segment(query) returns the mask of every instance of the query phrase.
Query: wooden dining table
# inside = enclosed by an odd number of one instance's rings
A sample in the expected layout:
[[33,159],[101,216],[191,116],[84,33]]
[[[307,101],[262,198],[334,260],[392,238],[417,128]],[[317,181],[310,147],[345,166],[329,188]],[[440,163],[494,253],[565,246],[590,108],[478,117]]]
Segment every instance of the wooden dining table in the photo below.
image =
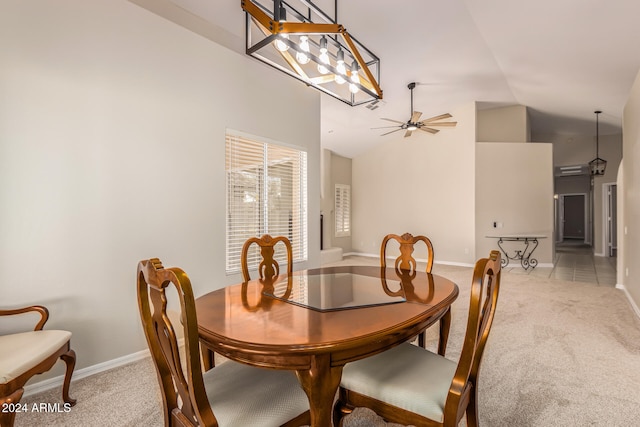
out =
[[267,280],[252,280],[213,291],[196,299],[196,310],[201,344],[208,349],[235,361],[255,366],[294,371],[309,399],[311,426],[331,426],[332,407],[344,364],[379,353],[411,339],[441,318],[458,296],[458,285],[443,277],[422,272],[409,272],[370,266],[341,266],[305,270]]

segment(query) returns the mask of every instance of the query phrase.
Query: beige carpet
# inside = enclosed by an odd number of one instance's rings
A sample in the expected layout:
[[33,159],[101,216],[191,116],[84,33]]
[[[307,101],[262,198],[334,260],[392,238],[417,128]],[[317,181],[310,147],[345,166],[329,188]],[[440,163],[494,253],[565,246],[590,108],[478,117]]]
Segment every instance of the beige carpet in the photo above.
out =
[[[542,278],[513,271],[505,271],[494,324],[480,374],[479,397],[480,422],[484,426],[640,426],[640,321],[632,310],[623,292],[612,287]],[[161,407],[155,375],[148,359],[127,366],[73,382],[70,390],[79,403],[68,413],[29,413],[16,415],[16,426],[162,426]],[[466,323],[471,273],[469,268],[436,265],[433,272],[453,279],[460,287],[460,296],[453,307],[453,319],[447,357],[457,360]],[[358,410],[345,419],[345,427],[391,426],[368,410]],[[60,389],[22,399],[25,403],[60,402]],[[430,344],[435,348],[437,332],[429,330]]]

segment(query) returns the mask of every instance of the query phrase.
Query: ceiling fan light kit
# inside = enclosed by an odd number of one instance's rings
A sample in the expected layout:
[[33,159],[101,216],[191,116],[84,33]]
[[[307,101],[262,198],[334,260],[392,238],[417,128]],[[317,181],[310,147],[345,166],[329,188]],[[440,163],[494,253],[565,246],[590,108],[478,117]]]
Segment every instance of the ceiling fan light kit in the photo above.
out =
[[[352,106],[359,105],[381,99],[383,95],[379,85],[380,59],[349,34],[343,26],[337,23],[337,17],[332,18],[309,0],[268,0],[261,2],[253,0],[241,0],[241,4],[246,16],[246,53],[251,56],[299,80]],[[335,5],[337,15],[337,4],[336,0]]]
[[451,114],[447,113],[436,116],[420,121],[422,113],[414,110],[413,105],[413,91],[417,84],[413,82],[407,86],[411,93],[411,107],[410,118],[405,122],[387,118],[383,118],[381,119],[395,123],[398,125],[373,128],[371,129],[397,128],[380,135],[384,136],[398,131],[405,130],[404,138],[411,136],[414,131],[418,130],[429,133],[434,134],[440,131],[434,127],[455,127],[458,122],[441,121],[452,117]]

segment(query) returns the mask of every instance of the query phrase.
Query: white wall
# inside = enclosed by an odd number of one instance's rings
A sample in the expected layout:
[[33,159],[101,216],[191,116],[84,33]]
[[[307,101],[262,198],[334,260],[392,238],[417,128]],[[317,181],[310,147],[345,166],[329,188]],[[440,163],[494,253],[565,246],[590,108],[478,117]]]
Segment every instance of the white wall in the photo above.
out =
[[[540,263],[553,264],[553,234],[554,222],[552,145],[540,143],[517,144],[505,142],[506,143],[478,143],[476,162],[476,253],[478,257],[487,256],[492,249],[498,249],[497,240],[485,236],[521,235],[526,234],[547,236],[539,241],[539,245],[532,256]],[[515,248],[522,249],[523,245],[514,243],[503,245]],[[493,221],[501,224],[502,228],[493,228]],[[518,261],[510,261],[510,266],[519,266]]]
[[635,302],[636,308],[640,306],[640,264],[637,259],[640,252],[640,175],[639,171],[640,159],[640,73],[638,73],[623,113],[623,148],[624,154],[623,163],[624,185],[623,192],[618,195],[623,198],[623,234],[619,236],[619,241],[623,246],[621,255],[623,259],[621,267],[624,269],[623,284]]
[[485,109],[479,109],[477,113],[477,141],[482,142],[528,142],[530,139],[530,130],[527,107],[520,105],[513,105],[513,106]]
[[277,71],[224,48],[124,0],[43,0],[36,2],[5,0],[0,5],[0,193],[0,293],[3,307],[42,303],[51,309],[49,327],[72,330],[72,345],[78,353],[78,369],[147,348],[138,314],[135,287],[137,261],[158,256],[169,266],[180,266],[191,276],[196,296],[239,280],[224,273],[225,215],[224,135],[227,127],[301,147],[309,152],[309,262],[296,268],[319,265],[319,202],[320,110],[319,93]]
[[[352,209],[353,227],[352,243],[354,251],[375,255],[379,254],[380,243],[385,235],[390,233],[401,234],[407,232],[426,235],[433,241],[436,262],[451,262],[469,264],[475,263],[475,185],[475,102],[450,112],[458,123],[455,128],[445,129],[435,135],[417,132],[410,138],[404,138],[402,133],[389,135],[384,143],[377,145],[366,153],[353,159],[352,166],[353,180]],[[416,258],[424,258],[425,254],[416,249]]]

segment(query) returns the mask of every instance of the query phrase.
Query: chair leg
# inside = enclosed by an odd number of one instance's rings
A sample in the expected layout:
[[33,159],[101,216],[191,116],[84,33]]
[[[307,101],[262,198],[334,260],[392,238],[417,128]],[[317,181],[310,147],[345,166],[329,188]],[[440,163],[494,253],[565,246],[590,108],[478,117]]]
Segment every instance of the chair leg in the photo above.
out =
[[215,367],[215,353],[206,347],[204,345],[200,344],[201,357],[203,366],[203,369],[205,372]]
[[418,335],[418,346],[426,349],[426,332],[423,331],[423,332]]
[[476,387],[474,386],[470,393],[469,402],[466,409],[467,427],[478,427],[478,417],[477,402],[477,398]]
[[450,330],[451,320],[451,310],[452,309],[448,308],[444,316],[440,320],[440,330],[439,337],[438,354],[444,357],[445,355]]
[[[334,406],[333,411],[333,427],[341,427],[342,418],[347,415],[351,413],[353,409],[349,407],[342,402],[339,397]],[[343,392],[341,389],[339,392],[341,395]]]
[[[0,404],[4,409],[4,405],[7,404],[14,403],[14,404],[19,402],[24,392],[24,388],[20,388],[9,395],[0,399]],[[15,419],[16,411],[8,412],[0,411],[0,426],[5,427],[13,427]]]
[[65,362],[66,366],[66,371],[63,384],[63,398],[64,402],[68,403],[73,407],[76,403],[76,399],[72,399],[69,394],[69,391],[71,379],[75,367],[76,359],[76,354],[74,350],[70,349],[67,353],[61,355],[60,358]]

